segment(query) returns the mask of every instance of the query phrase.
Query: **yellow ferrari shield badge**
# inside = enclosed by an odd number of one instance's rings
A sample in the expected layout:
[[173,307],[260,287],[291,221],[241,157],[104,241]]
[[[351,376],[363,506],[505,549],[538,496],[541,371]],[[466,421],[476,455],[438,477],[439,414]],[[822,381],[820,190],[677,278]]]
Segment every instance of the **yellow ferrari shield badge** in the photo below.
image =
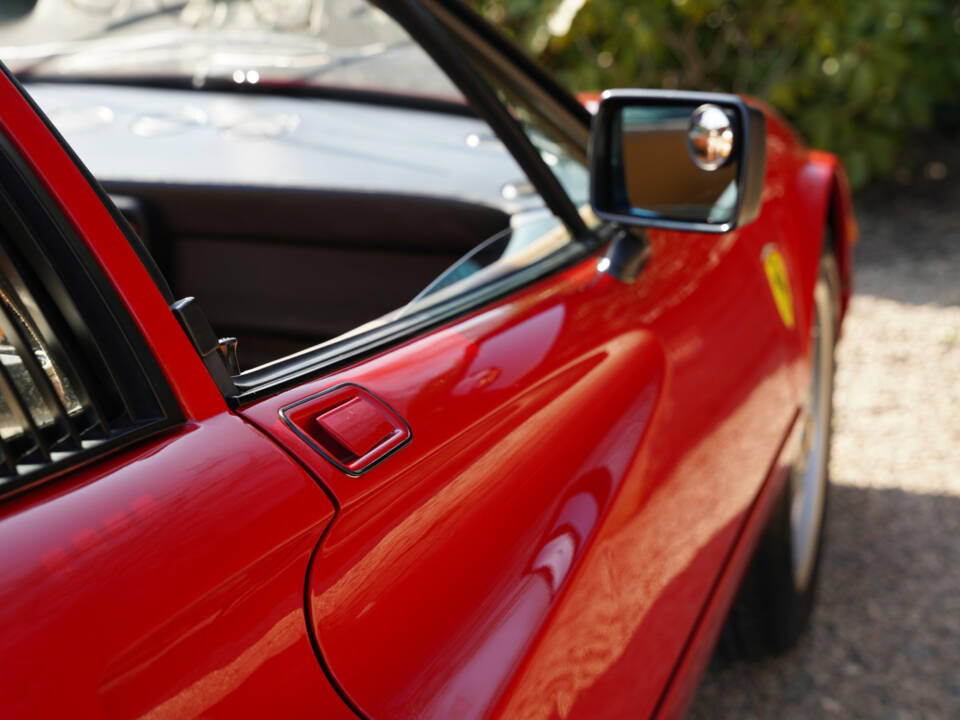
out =
[[773,245],[768,245],[763,249],[762,260],[767,280],[779,314],[785,326],[792,329],[795,321],[792,292],[784,260],[778,249]]

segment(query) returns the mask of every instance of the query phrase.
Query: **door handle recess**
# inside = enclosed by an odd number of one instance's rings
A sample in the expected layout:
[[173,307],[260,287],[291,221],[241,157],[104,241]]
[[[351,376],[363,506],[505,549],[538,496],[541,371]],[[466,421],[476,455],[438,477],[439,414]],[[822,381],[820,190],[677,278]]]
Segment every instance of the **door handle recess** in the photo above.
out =
[[362,387],[348,382],[283,407],[280,411],[281,420],[297,435],[328,461],[344,473],[356,477],[374,466],[409,442],[412,436],[409,425],[386,403]]

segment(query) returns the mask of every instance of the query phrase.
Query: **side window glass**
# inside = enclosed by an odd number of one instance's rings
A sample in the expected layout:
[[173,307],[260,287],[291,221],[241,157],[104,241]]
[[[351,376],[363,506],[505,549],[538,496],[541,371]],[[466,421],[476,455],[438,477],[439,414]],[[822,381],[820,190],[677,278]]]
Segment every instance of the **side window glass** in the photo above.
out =
[[594,227],[600,223],[590,209],[590,183],[586,146],[570,138],[545,117],[544,108],[538,108],[537,103],[527,96],[529,89],[514,85],[494,69],[480,65],[479,69],[500,100],[520,126],[533,146],[579,212],[588,227]]
[[[219,337],[236,337],[240,370],[251,370],[303,352],[319,350],[448,302],[450,307],[488,283],[525,280],[528,267],[547,267],[575,245],[567,227],[551,213],[522,168],[436,63],[387,12],[367,0],[309,0],[293,3],[259,1],[157,3],[153,0],[102,3],[103,11],[94,13],[90,2],[47,0],[36,7],[54,8],[58,23],[35,10],[6,24],[0,14],[0,60],[6,61],[141,236],[176,297],[195,297]],[[509,105],[546,163],[578,206],[587,204],[586,170],[581,159],[556,140],[520,102]],[[65,393],[60,402],[68,404],[69,375],[57,374]]]
[[545,210],[536,210],[513,216],[510,228],[494,235],[474,248],[444,271],[398,313],[399,318],[437,304],[458,294],[494,281],[528,266],[561,250],[570,244],[571,237],[566,227],[553,215]]
[[506,98],[507,106],[523,128],[527,136],[539,153],[541,157],[576,206],[581,209],[589,205],[589,170],[584,160],[576,153],[558,139],[552,136],[547,128],[543,126],[531,112],[521,105]]

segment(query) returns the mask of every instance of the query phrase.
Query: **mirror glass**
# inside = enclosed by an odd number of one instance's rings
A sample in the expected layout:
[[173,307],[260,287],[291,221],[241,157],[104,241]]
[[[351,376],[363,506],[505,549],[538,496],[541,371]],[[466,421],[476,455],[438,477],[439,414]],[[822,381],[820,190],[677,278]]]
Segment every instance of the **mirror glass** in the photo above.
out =
[[739,154],[735,112],[713,104],[673,103],[622,106],[614,117],[612,130],[614,175],[611,188],[618,204],[631,214],[642,217],[721,224],[732,221],[737,206]]

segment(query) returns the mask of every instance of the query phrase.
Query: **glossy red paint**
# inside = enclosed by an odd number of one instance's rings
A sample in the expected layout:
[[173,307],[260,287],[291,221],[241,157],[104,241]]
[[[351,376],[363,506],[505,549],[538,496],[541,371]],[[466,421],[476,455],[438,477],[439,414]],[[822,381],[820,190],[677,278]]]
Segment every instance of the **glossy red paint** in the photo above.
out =
[[[859,238],[859,231],[852,205],[852,198],[849,183],[845,169],[833,154],[816,151],[810,153],[811,164],[822,168],[818,178],[820,186],[829,185],[830,189],[829,205],[835,240],[835,252],[840,272],[841,290],[841,317],[846,312],[853,289],[853,249]],[[824,179],[825,173],[829,173],[829,180]]]
[[[764,211],[758,222],[722,237],[651,230],[652,258],[635,283],[626,285],[597,270],[597,255],[484,310],[367,361],[246,408],[241,412],[297,455],[335,495],[341,510],[310,569],[309,613],[318,644],[338,686],[369,717],[615,717],[652,715],[674,676],[686,678],[691,634],[716,594],[718,579],[742,533],[756,505],[794,420],[801,394],[813,277],[821,249],[815,241],[827,216],[797,218],[811,160],[777,118],[771,118]],[[340,473],[279,420],[279,408],[345,381],[356,382],[381,397],[411,425],[413,442],[359,479]],[[792,329],[781,322],[762,270],[761,253],[773,242],[786,256],[797,320]]]
[[[0,77],[1,129],[24,154],[97,257],[154,349],[191,423],[0,506],[0,597],[9,626],[0,637],[0,708],[5,716],[254,715],[352,717],[314,653],[313,639],[335,684],[356,708],[373,717],[593,718],[679,714],[688,700],[795,449],[795,418],[806,375],[812,288],[831,201],[843,254],[855,233],[842,171],[831,156],[804,151],[783,123],[769,116],[764,212],[754,224],[721,237],[651,230],[651,259],[635,283],[625,284],[598,270],[597,254],[502,300],[388,351],[250,406],[241,413],[261,431],[230,412],[141,264],[86,181],[7,79]],[[328,462],[280,419],[280,409],[346,382],[359,384],[387,402],[412,427],[413,440],[360,477],[350,477]],[[785,256],[797,320],[793,329],[782,324],[763,273],[761,254],[772,242]],[[849,293],[849,255],[839,260]],[[372,421],[357,448],[380,431]]]
[[683,717],[696,692],[697,685],[711,658],[712,651],[722,630],[731,606],[781,491],[789,480],[793,464],[799,458],[802,426],[796,420],[762,489],[745,522],[741,534],[731,552],[714,589],[690,638],[682,657],[660,702],[655,717],[662,720]]
[[183,717],[202,716],[353,717],[326,679],[310,645],[303,613],[303,577],[312,551],[333,516],[333,507],[313,479],[261,434],[233,415],[223,414],[199,424],[190,424],[174,433],[3,505],[0,538],[4,551],[0,563],[0,598],[6,623],[0,638],[0,706],[4,717]]
[[61,143],[7,75],[0,72],[0,129],[55,200],[113,284],[155,355],[188,418],[202,419],[227,409],[224,400],[196,352],[167,305],[160,292],[124,235]]

